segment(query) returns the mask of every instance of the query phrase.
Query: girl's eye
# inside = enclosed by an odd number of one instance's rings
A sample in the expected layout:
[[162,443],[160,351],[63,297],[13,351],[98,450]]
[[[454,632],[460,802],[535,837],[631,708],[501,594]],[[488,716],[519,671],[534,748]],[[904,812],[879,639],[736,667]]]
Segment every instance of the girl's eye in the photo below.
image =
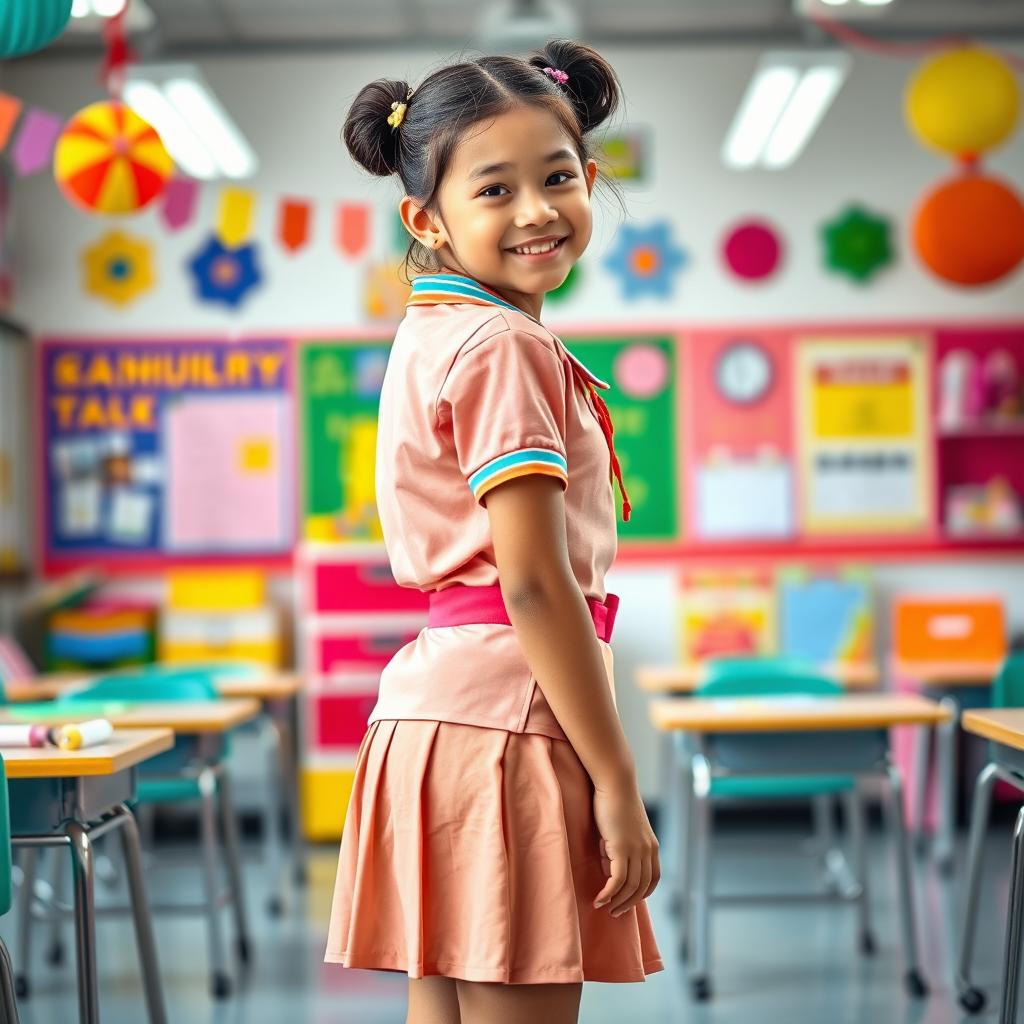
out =
[[[572,179],[574,176],[568,172],[556,172],[547,178],[547,184],[560,185]],[[556,181],[552,179],[562,179]]]
[[481,196],[488,197],[499,197],[502,193],[498,190],[503,190],[508,193],[508,189],[502,185],[492,185],[484,189],[480,194]]

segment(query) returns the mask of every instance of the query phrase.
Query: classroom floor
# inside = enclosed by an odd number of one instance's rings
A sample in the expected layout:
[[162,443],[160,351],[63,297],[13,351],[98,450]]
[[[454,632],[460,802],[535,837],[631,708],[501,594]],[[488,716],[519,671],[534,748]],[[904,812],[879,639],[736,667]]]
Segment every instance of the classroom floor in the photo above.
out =
[[[621,1024],[625,1019],[644,1024],[751,1024],[948,1024],[963,1021],[993,1022],[1000,970],[1011,822],[998,820],[989,835],[975,977],[990,995],[987,1012],[971,1019],[959,1010],[952,985],[960,891],[925,862],[917,862],[917,892],[924,965],[933,994],[918,1004],[904,996],[892,873],[883,836],[875,829],[871,842],[873,912],[879,952],[868,961],[855,954],[853,908],[829,906],[721,908],[713,918],[715,1000],[702,1006],[690,1002],[685,975],[674,960],[675,928],[662,890],[651,899],[656,931],[668,968],[641,985],[586,985],[581,1016],[583,1024]],[[199,920],[162,917],[155,923],[170,1024],[403,1024],[406,979],[401,975],[349,970],[321,963],[337,850],[326,845],[309,851],[309,887],[293,901],[291,912],[279,921],[268,917],[263,903],[270,882],[257,845],[246,849],[246,876],[257,949],[255,966],[235,998],[218,1004],[208,996],[203,925]],[[714,860],[719,891],[752,884],[799,887],[808,877],[809,861],[787,855],[800,847],[802,834],[795,823],[765,842],[764,832],[727,824]],[[99,920],[101,1014],[104,1024],[145,1024],[130,922],[107,917]],[[32,997],[21,1006],[21,1024],[44,1024],[77,1019],[73,966],[47,967],[41,955],[43,928],[38,928]],[[150,890],[199,897],[198,876],[187,848],[162,849],[158,869],[146,871]],[[3,935],[11,945],[11,915],[4,919]]]

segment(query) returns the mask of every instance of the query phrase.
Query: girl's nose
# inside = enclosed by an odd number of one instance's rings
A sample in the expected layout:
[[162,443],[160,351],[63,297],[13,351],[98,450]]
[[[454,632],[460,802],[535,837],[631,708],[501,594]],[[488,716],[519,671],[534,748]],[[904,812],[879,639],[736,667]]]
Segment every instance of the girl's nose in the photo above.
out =
[[558,212],[544,196],[539,194],[534,196],[524,195],[516,211],[515,221],[516,227],[542,226],[550,223],[558,218]]

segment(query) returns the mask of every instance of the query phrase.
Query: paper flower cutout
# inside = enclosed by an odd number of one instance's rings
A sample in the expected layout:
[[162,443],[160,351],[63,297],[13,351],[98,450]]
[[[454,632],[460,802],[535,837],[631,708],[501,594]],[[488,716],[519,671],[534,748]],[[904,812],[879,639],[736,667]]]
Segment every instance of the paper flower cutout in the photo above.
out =
[[688,255],[673,242],[671,235],[671,227],[667,221],[657,221],[647,226],[624,225],[617,236],[615,247],[605,259],[605,267],[619,277],[624,298],[630,300],[645,294],[666,298],[671,296],[675,275],[688,261]]
[[237,307],[252,288],[261,283],[262,277],[258,263],[258,254],[255,245],[251,243],[234,248],[227,248],[215,236],[211,236],[201,250],[193,257],[188,266],[194,276],[198,296],[202,301],[222,303],[231,307]]
[[879,270],[893,260],[894,254],[890,239],[890,228],[888,220],[875,215],[861,207],[852,204],[834,219],[824,224],[821,231],[825,249],[826,268],[845,274],[861,283],[865,282]]
[[779,266],[782,250],[781,240],[773,225],[761,220],[751,219],[735,225],[726,235],[722,249],[723,258],[731,272],[743,280],[752,281],[762,280],[772,275]]
[[152,264],[152,251],[149,243],[119,231],[111,231],[83,252],[86,291],[116,305],[126,305],[153,287],[155,281],[155,275]]

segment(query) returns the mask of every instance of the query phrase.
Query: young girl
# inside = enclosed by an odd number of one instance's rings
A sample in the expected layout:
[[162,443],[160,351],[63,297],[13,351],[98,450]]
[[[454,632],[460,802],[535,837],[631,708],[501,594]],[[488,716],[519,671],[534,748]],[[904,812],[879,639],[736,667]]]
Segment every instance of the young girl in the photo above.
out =
[[605,388],[539,320],[544,294],[560,285],[592,237],[591,194],[598,173],[586,137],[612,113],[620,96],[616,75],[600,55],[579,43],[557,42],[525,59],[497,55],[441,68],[417,86],[381,79],[364,87],[350,109],[342,134],[353,158],[376,176],[398,175],[406,194],[399,205],[418,275],[392,349],[381,396],[376,485],[385,544],[397,583],[430,592],[429,626],[388,664],[359,756],[341,849],[326,959],[346,966],[408,972],[410,1024],[563,1024],[577,1021],[582,981],[634,982],[663,967],[644,902],[659,881],[658,847],[639,795],[633,762],[614,705],[610,640],[618,598],[605,592],[605,575],[616,553],[614,476],[628,514],[608,413],[596,389]]

